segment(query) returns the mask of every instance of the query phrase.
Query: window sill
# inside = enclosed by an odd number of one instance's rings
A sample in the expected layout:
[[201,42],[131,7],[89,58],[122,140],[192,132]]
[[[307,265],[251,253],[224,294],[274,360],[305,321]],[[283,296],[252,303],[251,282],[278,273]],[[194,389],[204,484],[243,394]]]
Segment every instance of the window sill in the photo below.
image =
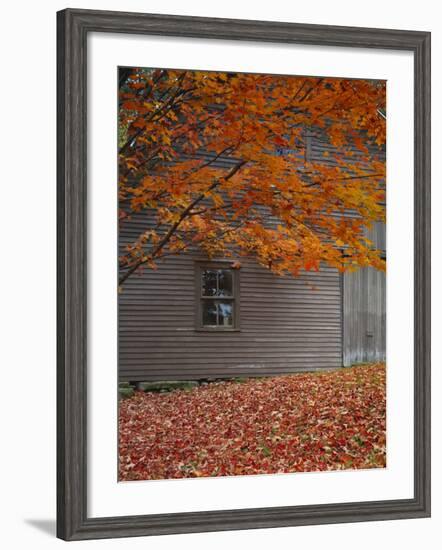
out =
[[196,328],[195,331],[198,332],[208,332],[212,333],[231,332],[240,332],[241,329],[237,328],[214,328],[202,327],[200,328]]

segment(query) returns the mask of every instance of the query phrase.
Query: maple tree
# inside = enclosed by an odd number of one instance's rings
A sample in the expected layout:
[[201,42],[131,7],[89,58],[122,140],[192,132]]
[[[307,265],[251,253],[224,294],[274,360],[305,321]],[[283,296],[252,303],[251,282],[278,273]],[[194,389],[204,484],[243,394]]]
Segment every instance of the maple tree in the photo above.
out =
[[[121,224],[144,212],[145,223],[134,241],[126,246],[119,259],[120,285],[143,265],[155,268],[161,258],[198,247],[210,257],[219,256],[236,258],[246,255],[255,257],[259,263],[277,274],[297,275],[301,269],[318,270],[322,262],[343,271],[364,266],[385,269],[385,261],[366,236],[365,228],[374,222],[385,220],[385,162],[366,143],[385,146],[385,83],[380,81],[176,70],[131,68],[120,70],[119,114],[119,215]],[[314,161],[305,157],[307,130],[320,133],[334,148],[328,153],[330,162]]]
[[385,364],[378,363],[319,373],[305,373],[236,382],[224,381],[196,387],[188,391],[179,389],[169,393],[145,393],[138,390],[133,397],[121,401],[119,409],[119,480],[134,480],[335,470],[386,467],[386,387]]

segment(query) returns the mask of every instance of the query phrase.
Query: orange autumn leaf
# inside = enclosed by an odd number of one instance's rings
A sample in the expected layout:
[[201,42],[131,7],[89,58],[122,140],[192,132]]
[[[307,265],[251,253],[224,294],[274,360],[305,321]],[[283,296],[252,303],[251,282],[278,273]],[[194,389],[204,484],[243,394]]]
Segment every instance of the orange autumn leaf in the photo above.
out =
[[[183,253],[196,246],[210,257],[239,257],[249,255],[275,273],[296,275],[302,269],[319,269],[323,263],[342,271],[368,265],[384,270],[385,263],[380,254],[366,239],[366,231],[373,223],[385,221],[385,163],[382,159],[382,148],[385,143],[385,117],[378,114],[385,111],[385,82],[379,81],[157,69],[134,68],[129,71],[120,88],[119,131],[119,188],[121,223],[128,223],[136,216],[139,232],[120,261],[120,285],[143,265],[153,265],[166,255]],[[311,135],[316,135],[327,148],[322,158],[307,158],[306,153]]]

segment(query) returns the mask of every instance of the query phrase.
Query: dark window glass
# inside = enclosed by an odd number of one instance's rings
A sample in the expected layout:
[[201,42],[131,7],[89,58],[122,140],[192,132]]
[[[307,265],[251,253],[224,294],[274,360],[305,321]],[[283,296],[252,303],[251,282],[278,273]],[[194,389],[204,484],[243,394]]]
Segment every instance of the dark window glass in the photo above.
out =
[[218,311],[218,322],[219,326],[224,326],[233,327],[233,302],[221,302],[221,301],[217,303]]
[[202,272],[202,296],[233,296],[233,279],[231,270],[225,269],[207,269]]
[[217,270],[204,270],[202,273],[202,296],[217,296],[217,278],[218,280]]
[[203,300],[202,305],[202,320],[203,326],[218,326],[218,316],[217,305],[214,300]]
[[233,279],[231,270],[218,270],[218,296],[233,296]]
[[211,300],[203,300],[202,307],[202,314],[203,326],[222,327],[233,327],[233,308],[234,306],[232,302],[219,301],[209,299]]

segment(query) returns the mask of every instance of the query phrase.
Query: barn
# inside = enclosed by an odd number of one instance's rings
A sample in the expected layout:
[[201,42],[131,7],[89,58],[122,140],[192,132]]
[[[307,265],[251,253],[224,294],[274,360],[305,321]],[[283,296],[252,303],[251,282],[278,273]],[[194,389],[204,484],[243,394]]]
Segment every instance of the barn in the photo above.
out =
[[[241,258],[240,266],[233,258],[208,258],[196,249],[182,254],[165,258],[156,269],[145,269],[128,279],[119,295],[118,347],[119,351],[119,378],[121,382],[184,380],[210,380],[222,378],[264,376],[343,367],[358,363],[385,360],[386,348],[385,305],[386,282],[384,273],[368,266],[344,275],[333,268],[324,266],[318,271],[303,272],[297,277],[275,275],[251,258]],[[136,238],[149,221],[147,211],[134,216],[120,227],[119,245],[122,249]],[[331,162],[327,151],[331,146],[318,135],[313,133],[307,137],[306,160]],[[375,247],[386,253],[385,225],[379,221],[370,229],[368,235]],[[385,159],[385,149],[376,153]]]

